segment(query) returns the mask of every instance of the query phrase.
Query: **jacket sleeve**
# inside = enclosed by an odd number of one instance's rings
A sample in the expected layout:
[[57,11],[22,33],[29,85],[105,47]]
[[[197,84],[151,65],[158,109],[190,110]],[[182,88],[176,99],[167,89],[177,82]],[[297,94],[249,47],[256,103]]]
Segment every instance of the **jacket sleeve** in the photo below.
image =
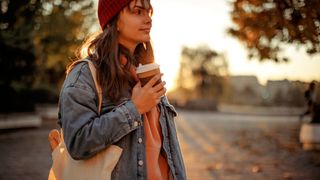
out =
[[135,106],[131,100],[125,102],[115,108],[111,111],[107,113],[99,115],[97,113],[96,97],[94,93],[83,88],[71,84],[67,87],[64,88],[60,96],[60,104],[61,120],[65,143],[69,153],[73,159],[85,159],[89,158],[109,145],[113,144],[132,131],[138,128],[143,123],[140,123],[141,119],[141,115],[137,111]]

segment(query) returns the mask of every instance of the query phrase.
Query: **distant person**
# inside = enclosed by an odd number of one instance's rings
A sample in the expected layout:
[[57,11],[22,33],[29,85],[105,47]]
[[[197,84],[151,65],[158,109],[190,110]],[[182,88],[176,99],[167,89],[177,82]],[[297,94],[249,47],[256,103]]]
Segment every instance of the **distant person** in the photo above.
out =
[[303,112],[300,116],[300,120],[302,120],[304,116],[308,115],[312,115],[314,108],[315,101],[316,99],[315,86],[315,82],[311,82],[309,85],[308,89],[305,91],[304,96],[307,102],[307,108],[304,113]]

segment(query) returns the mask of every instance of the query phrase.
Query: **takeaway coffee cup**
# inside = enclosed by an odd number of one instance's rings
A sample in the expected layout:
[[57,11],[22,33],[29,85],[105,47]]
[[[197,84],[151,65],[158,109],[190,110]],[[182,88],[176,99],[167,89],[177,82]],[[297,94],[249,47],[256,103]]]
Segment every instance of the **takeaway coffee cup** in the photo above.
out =
[[[148,63],[150,64],[139,65],[136,70],[136,73],[141,83],[141,86],[143,86],[153,77],[158,74],[160,74],[160,66],[156,63]],[[161,83],[161,79],[159,79],[156,83],[155,85],[159,83]]]

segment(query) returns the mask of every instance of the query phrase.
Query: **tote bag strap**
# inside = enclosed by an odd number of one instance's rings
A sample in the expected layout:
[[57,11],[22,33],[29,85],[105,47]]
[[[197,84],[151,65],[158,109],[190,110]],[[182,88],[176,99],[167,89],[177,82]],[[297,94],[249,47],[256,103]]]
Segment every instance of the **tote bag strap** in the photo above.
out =
[[101,87],[98,82],[97,77],[96,69],[92,61],[85,59],[84,61],[88,62],[90,71],[91,71],[91,74],[93,78],[95,85],[98,95],[98,114],[100,115],[102,103],[102,91]]

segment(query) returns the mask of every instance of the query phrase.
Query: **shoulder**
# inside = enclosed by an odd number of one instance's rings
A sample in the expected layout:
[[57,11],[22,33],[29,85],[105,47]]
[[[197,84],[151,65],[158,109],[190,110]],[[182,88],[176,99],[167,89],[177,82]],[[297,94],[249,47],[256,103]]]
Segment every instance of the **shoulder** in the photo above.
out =
[[93,78],[87,62],[83,61],[74,65],[67,75],[63,86],[63,89],[70,88],[70,87],[81,88],[81,89],[90,91],[95,92],[95,86]]

